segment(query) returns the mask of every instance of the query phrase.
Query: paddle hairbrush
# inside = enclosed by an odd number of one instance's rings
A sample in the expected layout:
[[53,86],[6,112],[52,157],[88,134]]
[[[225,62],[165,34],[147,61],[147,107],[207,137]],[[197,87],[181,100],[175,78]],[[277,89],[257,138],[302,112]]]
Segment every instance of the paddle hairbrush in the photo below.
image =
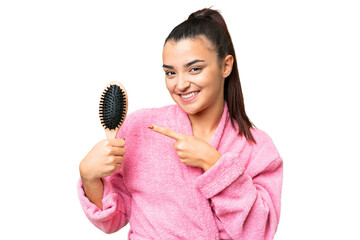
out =
[[106,139],[114,139],[119,129],[123,123],[125,119],[127,113],[128,105],[128,100],[126,91],[124,87],[118,82],[110,82],[104,89],[100,99],[99,110],[99,114],[101,123],[104,128],[106,135]]

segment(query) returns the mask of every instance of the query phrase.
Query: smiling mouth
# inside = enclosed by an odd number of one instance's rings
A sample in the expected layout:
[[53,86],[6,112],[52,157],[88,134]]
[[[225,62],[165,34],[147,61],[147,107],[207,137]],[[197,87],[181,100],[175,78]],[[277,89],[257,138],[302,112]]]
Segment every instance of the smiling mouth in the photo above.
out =
[[188,99],[198,94],[200,92],[198,91],[194,92],[192,92],[187,94],[183,94],[179,95],[182,97],[180,98],[187,99]]

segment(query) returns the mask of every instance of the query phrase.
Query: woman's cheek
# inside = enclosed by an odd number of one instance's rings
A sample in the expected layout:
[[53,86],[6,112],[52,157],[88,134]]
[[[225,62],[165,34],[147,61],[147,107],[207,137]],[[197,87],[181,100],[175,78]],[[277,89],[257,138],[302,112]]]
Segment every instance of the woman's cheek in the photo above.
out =
[[166,79],[166,86],[168,90],[170,93],[171,95],[173,92],[174,87],[173,84],[170,83],[172,82],[168,79]]

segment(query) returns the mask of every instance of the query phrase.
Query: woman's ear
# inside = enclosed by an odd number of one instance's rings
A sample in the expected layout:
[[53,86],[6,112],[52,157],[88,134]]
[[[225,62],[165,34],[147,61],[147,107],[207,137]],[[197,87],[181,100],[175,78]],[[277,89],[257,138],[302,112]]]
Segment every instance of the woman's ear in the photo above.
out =
[[234,59],[232,55],[228,55],[224,58],[223,63],[223,78],[224,78],[228,77],[231,73],[232,71]]

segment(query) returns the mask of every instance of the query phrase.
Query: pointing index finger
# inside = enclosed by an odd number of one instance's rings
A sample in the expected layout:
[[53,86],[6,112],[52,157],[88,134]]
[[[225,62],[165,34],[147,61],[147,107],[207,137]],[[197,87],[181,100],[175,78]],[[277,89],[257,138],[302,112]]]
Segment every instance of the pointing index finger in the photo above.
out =
[[149,125],[148,127],[153,131],[157,132],[168,137],[172,138],[176,140],[179,140],[182,136],[182,134],[174,131],[170,129],[161,126],[153,125]]

